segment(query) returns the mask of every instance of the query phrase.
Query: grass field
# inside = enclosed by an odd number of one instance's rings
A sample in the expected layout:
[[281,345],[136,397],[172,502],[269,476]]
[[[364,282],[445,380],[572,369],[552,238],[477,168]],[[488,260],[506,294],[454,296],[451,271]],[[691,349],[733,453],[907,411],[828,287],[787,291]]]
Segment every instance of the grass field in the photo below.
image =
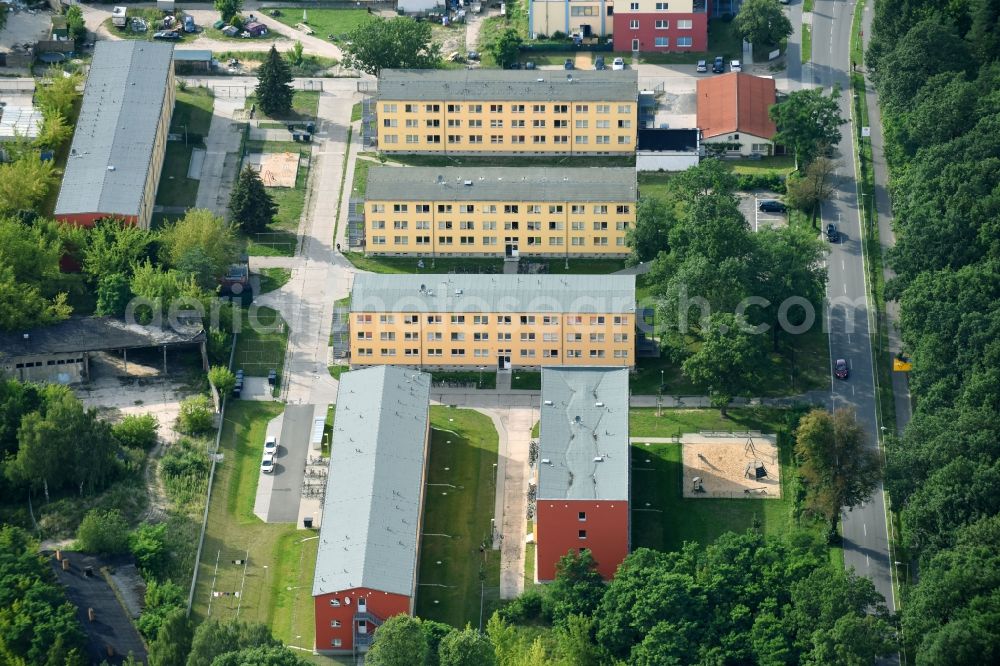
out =
[[811,61],[812,53],[812,42],[811,25],[802,24],[801,43],[801,62],[804,63]]
[[[437,258],[433,260],[429,257],[367,257],[362,253],[357,252],[351,253],[347,252],[343,255],[358,269],[375,273],[394,274],[437,273],[447,273],[453,270],[477,267],[488,269],[492,268],[495,273],[500,273],[503,260],[494,258]],[[423,269],[417,268],[417,262],[422,258],[424,265]]]
[[369,21],[378,20],[365,10],[349,9],[319,9],[309,8],[306,14],[307,20],[303,22],[303,8],[279,7],[281,14],[275,18],[280,22],[293,28],[300,23],[306,23],[315,33],[315,37],[326,40],[330,34],[340,39],[357,27]]
[[495,495],[494,466],[497,460],[498,436],[489,418],[475,411],[436,406],[431,408],[431,442],[427,478],[428,483],[423,526],[416,611],[418,616],[462,627],[467,623],[479,627],[481,591],[485,589],[484,617],[488,618],[498,600],[500,553],[492,549],[490,542]]
[[[270,119],[274,121],[301,121],[314,119],[318,111],[319,91],[296,90],[293,94],[292,101],[292,112],[286,116],[267,116],[257,105],[256,112],[261,119]],[[246,99],[244,108],[249,109],[258,103],[254,95],[249,95]]]
[[367,187],[368,171],[375,163],[366,159],[357,159],[355,163],[352,185],[351,196],[357,198],[362,198],[365,196]]
[[291,271],[283,268],[263,268],[260,273],[260,295],[278,289],[289,281],[291,276]]
[[175,104],[169,132],[179,134],[187,134],[189,140],[168,142],[155,201],[157,205],[190,207],[195,205],[200,181],[188,178],[187,174],[192,152],[195,147],[202,146],[203,137],[208,133],[211,120],[214,100],[209,90],[205,88],[189,88],[177,91]]
[[518,390],[541,390],[541,372],[519,371],[514,371],[511,378],[511,388]]
[[[442,155],[402,155],[394,154],[385,160],[407,166],[421,166],[444,167],[467,165],[472,166],[521,167],[531,166],[536,167],[635,167],[635,156],[518,156],[509,157],[499,156],[468,156],[454,157]],[[365,156],[375,156],[374,153],[364,153]]]
[[780,499],[683,499],[681,486],[683,470],[680,444],[653,444],[646,446],[640,441],[632,446],[632,529],[633,547],[646,547],[669,551],[679,550],[686,540],[708,544],[725,531],[741,532],[757,526],[770,536],[781,536],[796,528],[811,528],[813,524],[805,519],[800,523],[794,516],[794,487],[792,426],[800,412],[766,409],[730,410],[730,419],[722,419],[717,410],[665,410],[662,417],[656,417],[656,409],[631,409],[630,414],[630,432],[633,437],[666,437],[703,430],[757,430],[777,434],[782,471],[781,475],[782,495]]
[[305,165],[300,161],[297,171],[295,187],[270,187],[266,189],[279,208],[274,222],[267,231],[248,239],[248,254],[252,256],[293,256],[297,242],[297,232],[304,209],[309,170],[308,159],[311,155],[311,146],[288,141],[246,141],[247,152],[292,152],[307,158]]
[[256,313],[256,322],[243,321],[243,326],[237,338],[234,360],[234,368],[243,369],[247,376],[267,376],[271,369],[277,369],[278,380],[274,389],[275,395],[280,389],[283,378],[283,364],[288,335],[288,327],[275,310],[266,307],[252,308]]

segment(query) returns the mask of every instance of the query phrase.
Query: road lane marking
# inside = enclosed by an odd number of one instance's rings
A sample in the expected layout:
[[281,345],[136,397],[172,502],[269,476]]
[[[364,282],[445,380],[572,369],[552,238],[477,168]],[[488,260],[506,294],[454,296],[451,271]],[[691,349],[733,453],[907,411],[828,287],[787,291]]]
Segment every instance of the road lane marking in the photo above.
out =
[[866,522],[863,526],[864,535],[867,537],[867,527]]
[[842,258],[841,264],[842,266],[842,270],[846,271],[846,267],[845,262]]
[[866,552],[866,566],[870,567],[870,561],[869,556]]
[[846,295],[847,292],[847,287],[846,283],[844,284],[843,285],[843,290]]

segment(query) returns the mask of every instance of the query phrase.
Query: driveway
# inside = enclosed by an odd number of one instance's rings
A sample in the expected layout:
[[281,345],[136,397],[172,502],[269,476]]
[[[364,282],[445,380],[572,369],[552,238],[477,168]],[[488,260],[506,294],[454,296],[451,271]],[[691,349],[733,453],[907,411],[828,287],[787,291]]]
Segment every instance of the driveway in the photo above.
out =
[[[278,435],[278,446],[274,471],[270,474],[259,473],[258,487],[254,510],[255,515],[269,523],[291,523],[297,521],[313,417],[314,405],[287,405],[283,415],[270,422],[265,435]],[[260,441],[260,450],[263,457],[263,441]]]

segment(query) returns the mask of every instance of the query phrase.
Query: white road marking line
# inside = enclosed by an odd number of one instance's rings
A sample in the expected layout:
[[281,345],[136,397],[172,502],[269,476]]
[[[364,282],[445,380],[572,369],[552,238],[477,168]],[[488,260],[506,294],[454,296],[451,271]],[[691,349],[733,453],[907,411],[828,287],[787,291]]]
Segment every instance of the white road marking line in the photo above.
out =
[[856,395],[855,394],[855,387],[856,386],[852,385],[852,396]]
[[870,568],[870,561],[869,556],[870,555],[866,554],[866,566],[869,566]]
[[847,292],[847,287],[845,283],[843,286],[843,290],[846,295]]
[[845,262],[842,258],[842,263],[841,261],[842,266],[842,270],[845,270],[846,272],[846,267]]
[[866,537],[867,535],[867,525],[865,524],[863,524],[863,530]]

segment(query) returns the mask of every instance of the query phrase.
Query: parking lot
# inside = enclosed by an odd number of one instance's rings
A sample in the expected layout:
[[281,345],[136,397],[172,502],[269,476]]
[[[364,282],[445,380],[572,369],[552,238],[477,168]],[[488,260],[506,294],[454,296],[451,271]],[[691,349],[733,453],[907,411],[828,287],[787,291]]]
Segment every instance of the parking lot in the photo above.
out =
[[[267,523],[293,523],[297,521],[305,471],[314,405],[287,405],[283,414],[268,424],[266,436],[277,436],[278,445],[273,472],[266,474],[258,470],[259,476],[254,513]],[[263,458],[263,439],[260,443],[260,457]]]
[[781,196],[771,192],[758,191],[750,193],[739,192],[740,202],[740,209],[750,225],[751,229],[755,232],[764,227],[778,227],[787,225],[787,214],[772,212],[759,211],[759,202],[767,200],[783,201]]

